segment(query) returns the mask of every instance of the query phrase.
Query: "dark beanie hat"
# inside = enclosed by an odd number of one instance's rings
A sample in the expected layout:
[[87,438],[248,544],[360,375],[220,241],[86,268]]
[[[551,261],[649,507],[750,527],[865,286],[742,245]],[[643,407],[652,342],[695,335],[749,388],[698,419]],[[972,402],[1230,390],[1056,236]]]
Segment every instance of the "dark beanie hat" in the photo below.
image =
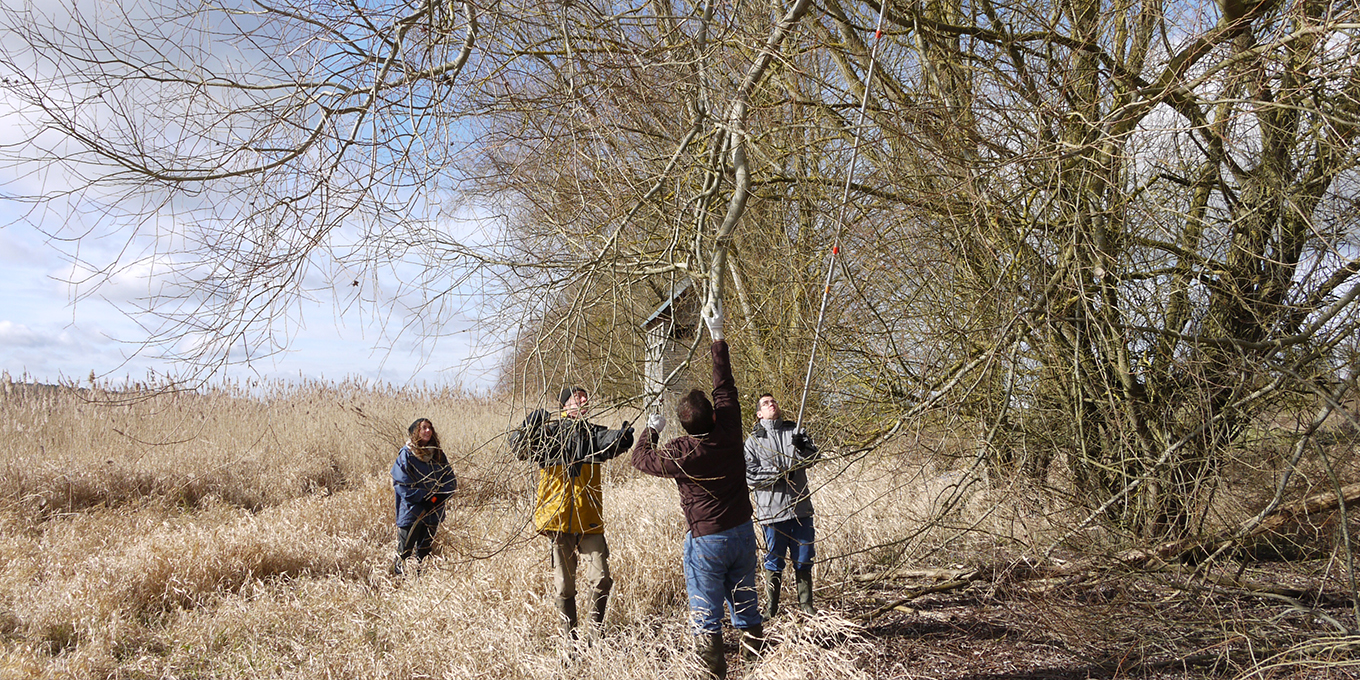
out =
[[559,406],[563,407],[575,392],[585,392],[584,388],[577,386],[569,386],[563,388],[559,395]]
[[413,435],[416,430],[418,426],[421,422],[432,422],[427,418],[418,418],[409,425],[408,430],[408,435]]

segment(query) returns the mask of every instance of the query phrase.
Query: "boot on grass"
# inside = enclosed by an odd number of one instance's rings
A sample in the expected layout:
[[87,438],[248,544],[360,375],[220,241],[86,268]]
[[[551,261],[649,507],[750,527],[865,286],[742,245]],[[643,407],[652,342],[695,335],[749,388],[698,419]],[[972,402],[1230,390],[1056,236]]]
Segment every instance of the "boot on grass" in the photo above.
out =
[[758,659],[765,648],[766,640],[762,624],[757,624],[742,630],[740,641],[741,657],[747,661],[753,661]]
[[805,614],[815,614],[816,610],[813,603],[812,569],[795,570],[796,585],[799,607]]
[[782,583],[782,572],[765,570],[766,582],[766,605],[765,609],[762,613],[765,620],[773,619],[777,614],[779,610],[779,601],[781,593]]
[[576,603],[574,598],[558,598],[556,602],[557,606],[562,634],[565,639],[575,639],[578,620]]
[[716,680],[725,680],[727,675],[727,665],[722,632],[701,634],[697,636],[696,641],[700,657],[708,674],[707,678],[716,678]]

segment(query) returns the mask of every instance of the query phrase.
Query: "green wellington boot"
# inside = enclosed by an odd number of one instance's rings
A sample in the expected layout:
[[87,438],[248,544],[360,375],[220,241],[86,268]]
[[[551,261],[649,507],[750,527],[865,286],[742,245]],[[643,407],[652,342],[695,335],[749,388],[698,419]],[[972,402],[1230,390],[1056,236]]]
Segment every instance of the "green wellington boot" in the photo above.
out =
[[753,661],[759,658],[764,649],[766,642],[762,624],[758,624],[742,630],[740,642],[741,656],[744,660]]
[[782,581],[782,572],[765,570],[766,582],[766,605],[765,609],[762,613],[766,620],[774,618],[777,614],[779,610],[779,601],[781,593]]
[[727,664],[724,653],[724,645],[722,632],[697,635],[696,642],[699,654],[710,677],[719,680],[725,680],[727,673]]
[[812,569],[795,571],[796,586],[799,607],[805,614],[815,614],[816,610],[813,604]]

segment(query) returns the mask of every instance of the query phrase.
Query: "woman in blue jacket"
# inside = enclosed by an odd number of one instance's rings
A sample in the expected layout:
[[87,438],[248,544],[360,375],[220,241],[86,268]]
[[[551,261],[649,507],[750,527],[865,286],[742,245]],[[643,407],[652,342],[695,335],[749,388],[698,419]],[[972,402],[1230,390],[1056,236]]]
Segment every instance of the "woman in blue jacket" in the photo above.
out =
[[413,554],[421,561],[430,553],[437,528],[444,515],[447,497],[456,490],[457,481],[431,422],[428,418],[419,418],[408,427],[409,439],[399,452],[391,471],[396,502],[397,557],[392,567],[393,573],[402,574],[404,560]]

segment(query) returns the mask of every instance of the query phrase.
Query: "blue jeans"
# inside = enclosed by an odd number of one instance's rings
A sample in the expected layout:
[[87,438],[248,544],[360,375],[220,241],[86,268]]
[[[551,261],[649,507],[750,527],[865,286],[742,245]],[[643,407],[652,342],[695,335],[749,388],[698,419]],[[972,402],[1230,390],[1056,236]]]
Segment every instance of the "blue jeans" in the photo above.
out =
[[729,605],[733,626],[742,630],[760,624],[763,620],[758,609],[755,574],[757,553],[754,531],[751,524],[744,523],[729,530],[696,538],[687,533],[683,547],[683,563],[692,621],[696,634],[720,632],[724,600]]
[[811,569],[815,555],[815,531],[812,517],[789,519],[764,526],[764,535],[767,551],[763,566],[768,571],[781,572],[785,564],[785,554],[789,554],[795,570]]

